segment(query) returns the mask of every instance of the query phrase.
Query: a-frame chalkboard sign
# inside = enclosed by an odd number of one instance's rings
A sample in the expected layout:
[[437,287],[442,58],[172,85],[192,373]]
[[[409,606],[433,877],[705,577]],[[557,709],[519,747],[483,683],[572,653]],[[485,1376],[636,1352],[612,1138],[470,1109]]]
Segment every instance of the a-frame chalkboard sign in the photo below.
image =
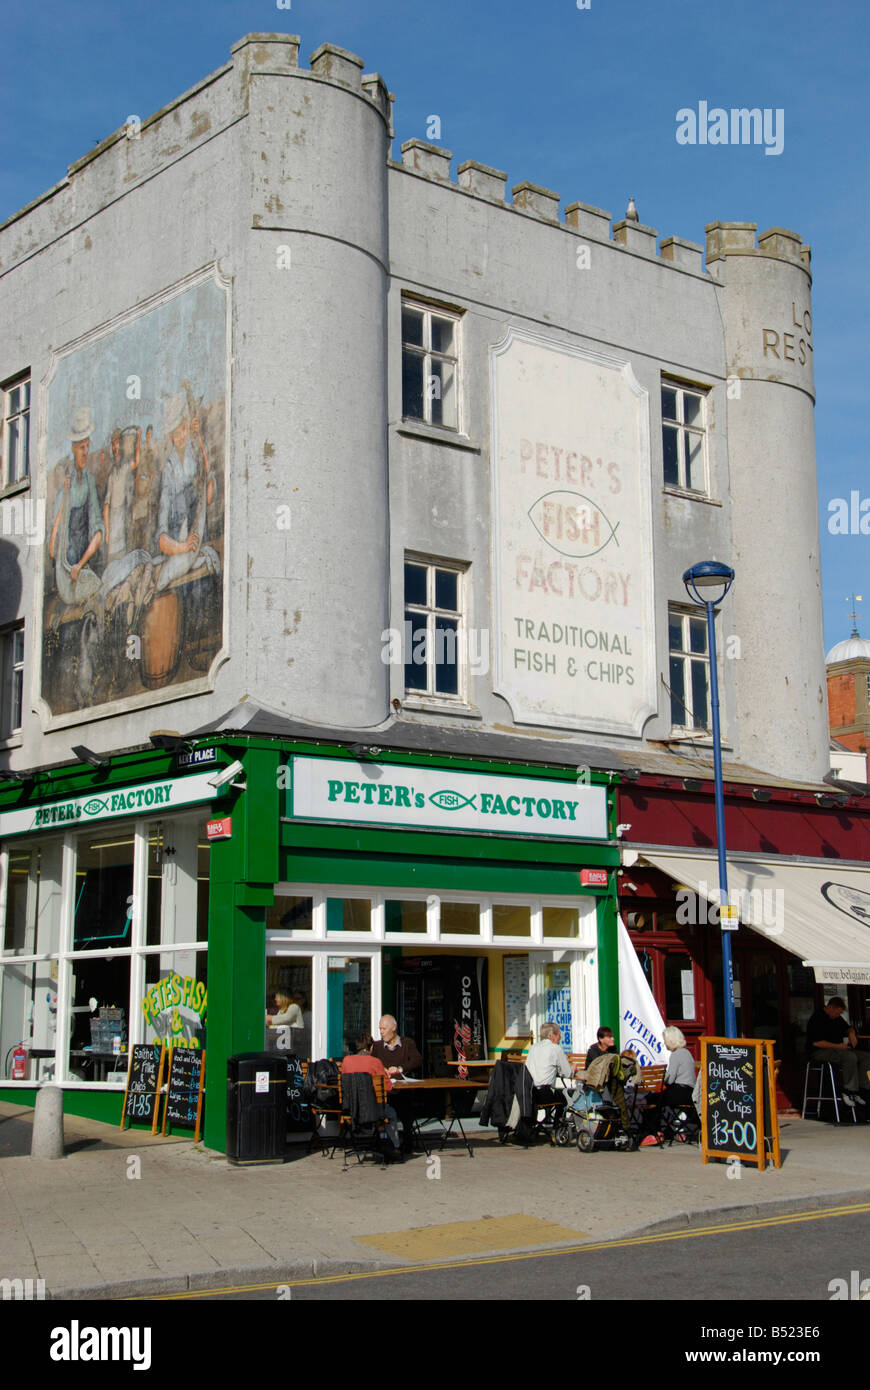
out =
[[765,1169],[769,1157],[777,1168],[781,1166],[772,1040],[701,1037],[701,1086],[702,1156],[705,1163],[715,1159],[738,1159]]
[[193,1130],[195,1142],[200,1138],[205,1072],[206,1054],[204,1050],[174,1047],[169,1050],[169,1070],[162,1133],[171,1133],[173,1129]]
[[159,1098],[163,1078],[166,1050],[163,1044],[135,1044],[131,1049],[128,1075],[120,1126],[123,1130],[130,1125],[148,1125],[153,1133],[157,1132],[159,1112]]

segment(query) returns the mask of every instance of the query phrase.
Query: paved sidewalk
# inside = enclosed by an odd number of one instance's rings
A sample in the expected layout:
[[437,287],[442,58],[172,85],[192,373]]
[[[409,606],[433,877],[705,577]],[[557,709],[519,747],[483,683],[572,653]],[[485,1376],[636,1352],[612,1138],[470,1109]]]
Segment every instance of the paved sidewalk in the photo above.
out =
[[434,1164],[421,1155],[383,1171],[371,1161],[343,1172],[340,1152],[332,1162],[304,1151],[282,1167],[234,1168],[223,1157],[185,1140],[164,1141],[70,1116],[64,1120],[68,1154],[63,1160],[33,1160],[28,1157],[31,1110],[0,1103],[0,1278],[44,1279],[47,1297],[56,1299],[113,1298],[380,1267],[512,1249],[551,1248],[699,1221],[723,1213],[807,1210],[822,1205],[870,1201],[870,1124],[836,1126],[786,1117],[781,1120],[782,1169],[763,1172],[744,1166],[735,1179],[724,1164],[703,1164],[698,1150],[684,1147],[586,1155],[568,1149],[499,1147],[492,1131],[473,1136],[474,1158],[452,1147]]

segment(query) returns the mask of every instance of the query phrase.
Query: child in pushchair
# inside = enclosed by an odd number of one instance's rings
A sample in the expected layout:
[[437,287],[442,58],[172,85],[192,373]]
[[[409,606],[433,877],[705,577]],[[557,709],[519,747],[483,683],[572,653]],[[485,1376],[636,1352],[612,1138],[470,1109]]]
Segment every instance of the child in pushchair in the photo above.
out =
[[566,1144],[576,1140],[579,1151],[589,1153],[601,1147],[630,1152],[637,1148],[638,1136],[634,1113],[636,1092],[632,1087],[631,1106],[626,1098],[625,1083],[637,1072],[637,1064],[633,1054],[606,1053],[597,1058],[587,1070],[587,1077],[567,1107],[564,1118],[555,1137],[558,1144]]

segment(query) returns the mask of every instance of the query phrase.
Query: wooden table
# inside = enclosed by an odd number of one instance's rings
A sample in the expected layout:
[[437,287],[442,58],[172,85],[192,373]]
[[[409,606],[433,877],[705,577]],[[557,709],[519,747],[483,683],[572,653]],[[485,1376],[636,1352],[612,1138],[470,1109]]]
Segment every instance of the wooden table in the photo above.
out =
[[[449,1077],[433,1077],[415,1081],[411,1080],[393,1081],[392,1091],[386,1094],[398,1096],[415,1092],[451,1092],[461,1090],[477,1090],[485,1088],[488,1082],[478,1082]],[[458,1126],[463,1141],[470,1157],[474,1156],[460,1118],[455,1113],[451,1115],[449,1126],[443,1133],[440,1147],[442,1151],[453,1130],[454,1124]],[[417,1127],[416,1132],[423,1142],[427,1158],[431,1152],[426,1146],[424,1138]],[[440,1116],[430,1116],[429,1118],[440,1120]]]

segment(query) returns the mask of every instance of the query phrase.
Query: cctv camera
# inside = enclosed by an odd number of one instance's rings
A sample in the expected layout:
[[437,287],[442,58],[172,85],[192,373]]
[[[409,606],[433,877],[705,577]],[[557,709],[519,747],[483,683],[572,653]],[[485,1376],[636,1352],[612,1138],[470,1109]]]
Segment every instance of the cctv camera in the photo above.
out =
[[617,838],[622,838],[631,828],[631,823],[619,823],[616,828],[616,834]]
[[[227,767],[221,770],[208,779],[209,785],[219,788],[229,783],[233,783],[233,779],[244,772],[243,764],[237,759]],[[245,784],[238,784],[243,788]]]

